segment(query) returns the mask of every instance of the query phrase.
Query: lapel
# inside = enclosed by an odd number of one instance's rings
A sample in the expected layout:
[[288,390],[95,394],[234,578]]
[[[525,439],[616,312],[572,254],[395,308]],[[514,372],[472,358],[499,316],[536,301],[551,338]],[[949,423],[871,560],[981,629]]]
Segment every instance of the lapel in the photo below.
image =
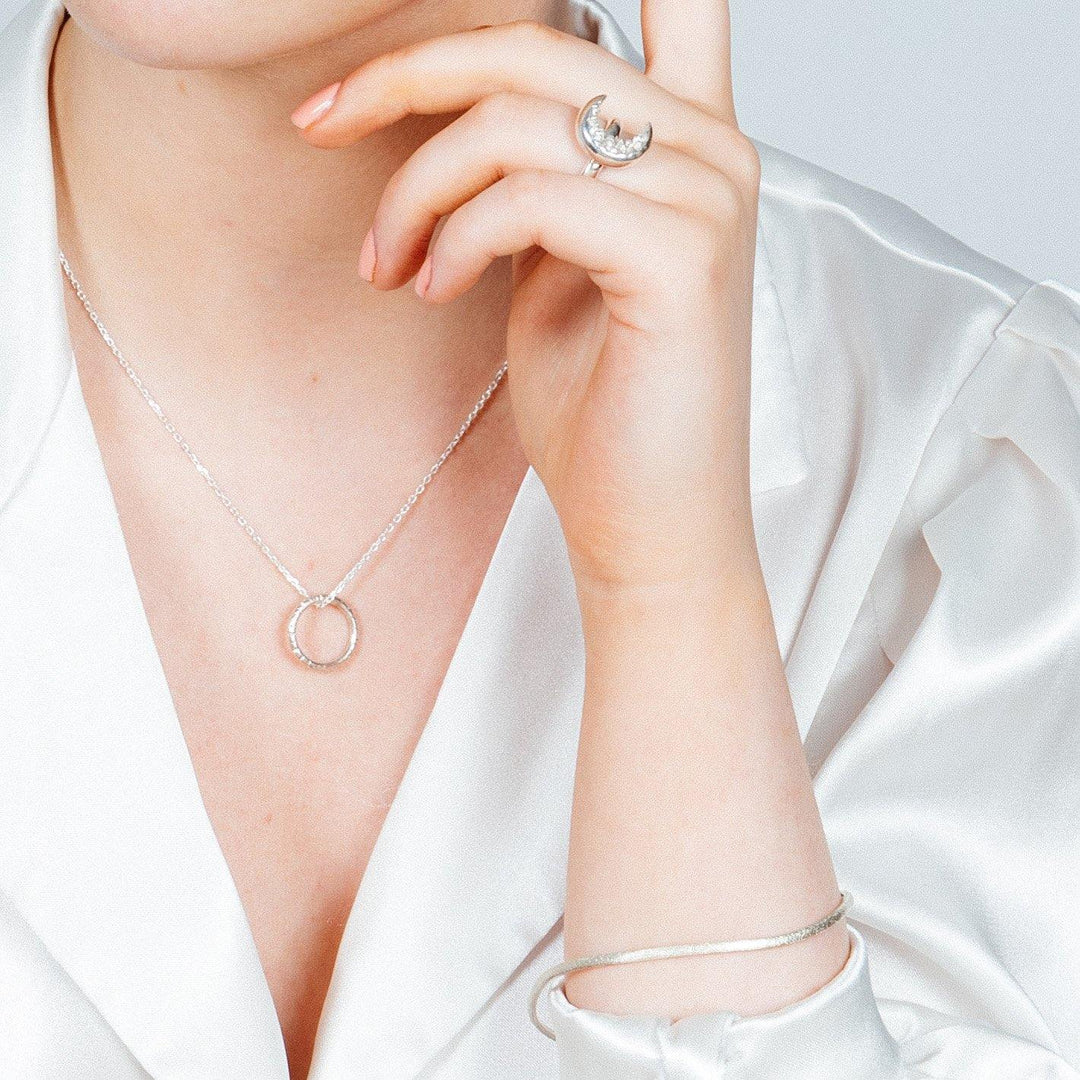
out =
[[379,837],[346,929],[320,1030],[312,1080],[337,1080],[348,1064],[367,1080],[413,1077],[468,1021],[561,916],[565,890],[565,865],[578,723],[584,686],[583,645],[572,577],[557,519],[536,472],[528,470],[448,673]]
[[149,1075],[158,1080],[234,1080],[242,1076],[286,1080],[287,1070],[279,1025],[241,904],[209,823],[141,603],[71,354],[58,264],[46,79],[63,8],[53,0],[33,0],[0,37],[0,95],[14,115],[0,158],[0,229],[13,260],[0,271],[0,375],[6,382],[0,397],[0,695],[0,889]]
[[[244,1076],[288,1080],[280,1029],[242,906],[210,825],[143,610],[70,351],[56,241],[47,95],[48,64],[63,10],[58,0],[33,0],[0,37],[0,98],[12,103],[0,153],[0,232],[12,238],[10,260],[0,274],[0,581],[6,616],[0,623],[0,761],[0,888],[153,1080],[232,1080]],[[413,1078],[461,1030],[561,918],[584,659],[574,587],[557,517],[532,469],[524,480],[436,702],[378,839],[346,927],[319,1032],[311,1080]],[[755,493],[798,482],[806,472],[792,360],[768,254],[763,216],[755,284],[751,481]],[[643,61],[611,16],[593,0],[567,0],[559,23],[643,67]]]

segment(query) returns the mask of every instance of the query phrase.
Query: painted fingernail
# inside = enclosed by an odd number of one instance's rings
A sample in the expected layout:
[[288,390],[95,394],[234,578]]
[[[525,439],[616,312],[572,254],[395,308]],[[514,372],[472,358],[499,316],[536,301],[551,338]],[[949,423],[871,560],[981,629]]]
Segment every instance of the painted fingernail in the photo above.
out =
[[373,227],[368,230],[362,245],[359,258],[359,264],[358,268],[360,275],[370,282],[373,281],[376,259],[376,251]]
[[430,254],[425,260],[420,269],[415,280],[415,290],[421,298],[425,297],[431,283],[433,268]]
[[292,122],[298,127],[302,129],[309,127],[326,114],[334,104],[341,85],[340,80],[315,94],[300,105],[291,115]]

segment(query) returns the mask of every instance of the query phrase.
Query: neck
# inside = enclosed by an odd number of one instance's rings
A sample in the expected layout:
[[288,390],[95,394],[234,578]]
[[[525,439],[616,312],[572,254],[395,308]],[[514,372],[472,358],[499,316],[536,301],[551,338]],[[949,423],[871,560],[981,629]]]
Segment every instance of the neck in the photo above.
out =
[[[132,62],[100,46],[70,18],[63,26],[54,54],[51,91],[61,242],[98,306],[118,340],[123,332],[133,354],[163,350],[191,365],[208,364],[227,345],[231,378],[248,386],[266,369],[277,379],[281,363],[349,368],[356,391],[378,394],[380,381],[395,379],[402,397],[452,356],[475,367],[452,381],[461,388],[447,408],[457,409],[498,363],[499,336],[491,333],[489,355],[476,348],[476,327],[504,314],[510,286],[509,266],[490,274],[453,306],[425,306],[406,288],[390,293],[373,291],[355,272],[360,243],[389,176],[451,116],[410,117],[343,150],[324,151],[305,144],[288,117],[305,96],[386,50],[467,27],[519,18],[543,18],[550,0],[414,0],[345,35],[305,50],[240,68],[171,71]],[[378,349],[379,363],[361,363]]]

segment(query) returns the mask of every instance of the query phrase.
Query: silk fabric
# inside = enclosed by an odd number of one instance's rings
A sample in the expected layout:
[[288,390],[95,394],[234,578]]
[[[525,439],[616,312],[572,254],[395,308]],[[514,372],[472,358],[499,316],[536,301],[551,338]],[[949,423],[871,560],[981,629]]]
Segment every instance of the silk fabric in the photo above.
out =
[[[583,642],[570,569],[556,515],[535,472],[526,474],[435,705],[376,844],[345,930],[319,1030],[310,1080],[900,1080],[1076,1080],[1080,1075],[1080,471],[1080,298],[1055,282],[1033,283],[969,250],[899,204],[760,143],[763,166],[754,302],[751,473],[757,538],[791,691],[839,881],[854,894],[848,965],[816,994],[768,1016],[626,1017],[574,1008],[560,990],[541,1004],[559,1036],[550,1042],[529,1023],[526,997],[539,973],[562,959],[561,922],[575,751],[583,688]],[[23,1080],[288,1080],[283,1040],[246,917],[206,813],[136,586],[71,352],[59,269],[47,97],[48,66],[63,12],[57,0],[34,0],[0,36],[0,238],[0,1039],[0,1077]],[[566,0],[556,23],[643,67],[626,35],[595,0]]]

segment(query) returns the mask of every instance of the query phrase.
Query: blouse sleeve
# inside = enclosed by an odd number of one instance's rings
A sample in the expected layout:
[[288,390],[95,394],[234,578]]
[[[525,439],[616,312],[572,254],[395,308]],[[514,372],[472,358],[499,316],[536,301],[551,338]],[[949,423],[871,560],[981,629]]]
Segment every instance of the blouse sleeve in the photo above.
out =
[[815,791],[841,885],[855,897],[848,919],[852,948],[845,967],[817,992],[779,1011],[750,1017],[722,1011],[678,1019],[607,1014],[573,1006],[559,987],[544,998],[565,1080],[1080,1080],[1080,732],[1080,297],[1053,282],[1033,285],[1012,310],[934,430],[863,605],[887,675],[848,718],[826,718],[838,732],[815,774]]

